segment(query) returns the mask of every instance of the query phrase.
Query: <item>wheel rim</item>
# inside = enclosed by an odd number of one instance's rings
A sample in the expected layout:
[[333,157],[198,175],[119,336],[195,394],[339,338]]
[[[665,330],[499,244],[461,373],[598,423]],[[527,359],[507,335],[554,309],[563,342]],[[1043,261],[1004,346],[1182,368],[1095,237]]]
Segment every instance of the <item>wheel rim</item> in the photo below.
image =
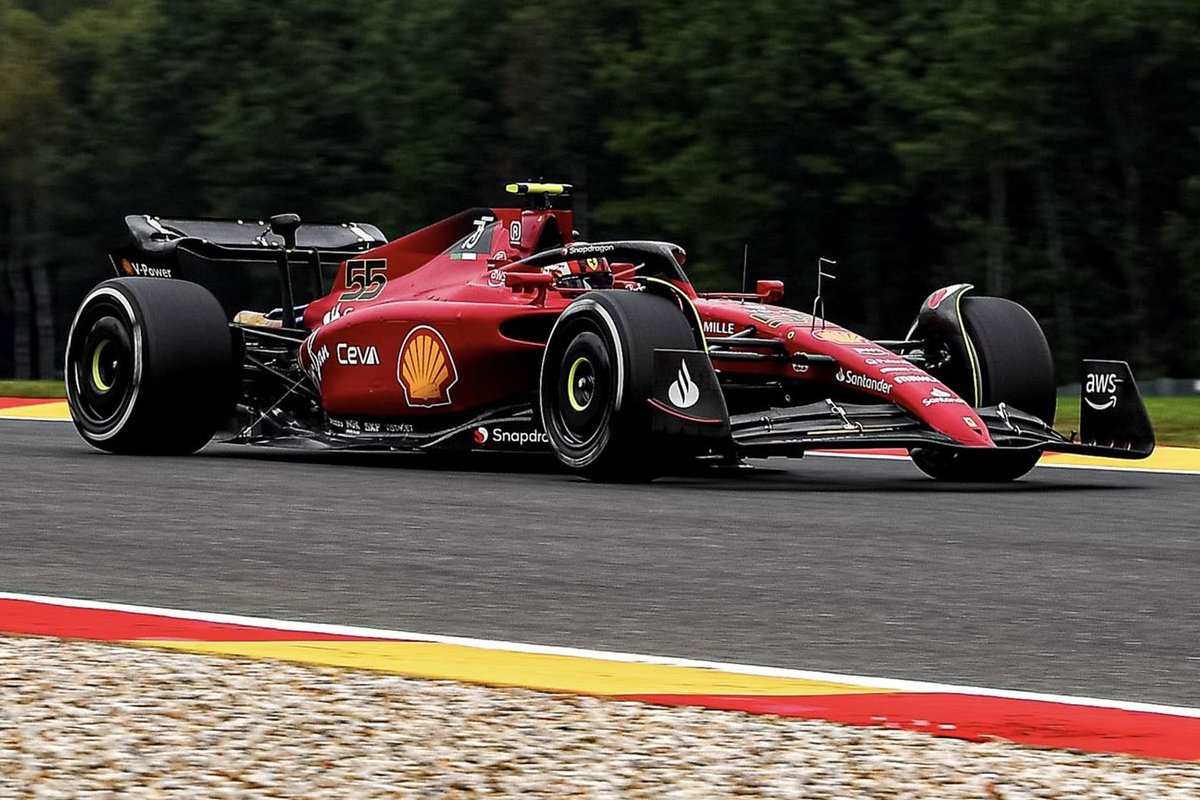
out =
[[116,358],[104,359],[104,353],[113,344],[113,340],[109,338],[103,338],[96,345],[93,351],[91,373],[93,387],[102,394],[111,390],[116,379],[120,361]]
[[590,360],[585,356],[580,356],[573,361],[567,375],[567,399],[573,411],[584,412],[590,404],[595,395],[596,377],[594,368]]
[[78,320],[68,349],[67,370],[68,399],[78,422],[100,433],[117,424],[130,404],[136,387],[135,374],[135,357],[132,333],[129,325],[118,307],[103,301],[97,303]]
[[559,376],[555,393],[556,401],[547,421],[550,434],[571,451],[589,451],[606,433],[612,410],[613,372],[608,350],[600,336],[590,330],[582,330],[570,341],[559,359]]

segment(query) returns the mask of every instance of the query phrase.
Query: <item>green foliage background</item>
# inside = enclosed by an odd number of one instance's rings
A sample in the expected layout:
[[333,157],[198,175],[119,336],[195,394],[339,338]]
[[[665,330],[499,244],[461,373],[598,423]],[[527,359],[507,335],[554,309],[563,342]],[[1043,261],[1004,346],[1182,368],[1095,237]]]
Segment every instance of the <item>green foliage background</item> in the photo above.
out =
[[227,0],[0,0],[0,375],[14,374],[14,310],[37,274],[49,275],[53,299],[38,347],[61,350],[74,306],[87,288],[106,275],[103,254],[126,213],[253,217],[294,210],[307,219],[370,221],[394,236],[471,205],[505,202],[499,188],[510,179],[541,176],[575,182],[582,230],[591,238],[648,236],[678,241],[690,252],[689,270],[701,288],[735,288],[748,243],[751,277],[786,279],[791,305],[808,306],[817,256],[837,259],[839,278],[825,300],[831,317],[877,337],[901,336],[923,296],[940,285],[964,280],[1026,304],[1043,323],[1067,381],[1082,354],[1127,358],[1140,375],[1200,375],[1200,4],[1179,0],[903,0],[884,4],[829,0],[661,0],[514,4],[495,0],[381,3],[376,0],[287,0],[257,5]]

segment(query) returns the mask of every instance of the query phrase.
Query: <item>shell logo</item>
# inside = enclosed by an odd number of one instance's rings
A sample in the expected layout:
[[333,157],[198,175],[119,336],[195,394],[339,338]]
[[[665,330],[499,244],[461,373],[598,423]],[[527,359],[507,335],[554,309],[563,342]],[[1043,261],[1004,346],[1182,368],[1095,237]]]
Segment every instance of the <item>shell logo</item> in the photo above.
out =
[[404,390],[407,404],[414,407],[433,407],[451,404],[449,390],[458,382],[458,373],[448,346],[442,334],[430,326],[422,325],[412,328],[401,347],[397,370],[397,378]]
[[835,328],[818,329],[813,333],[813,337],[826,341],[841,344],[859,344],[867,341],[864,337],[847,330]]

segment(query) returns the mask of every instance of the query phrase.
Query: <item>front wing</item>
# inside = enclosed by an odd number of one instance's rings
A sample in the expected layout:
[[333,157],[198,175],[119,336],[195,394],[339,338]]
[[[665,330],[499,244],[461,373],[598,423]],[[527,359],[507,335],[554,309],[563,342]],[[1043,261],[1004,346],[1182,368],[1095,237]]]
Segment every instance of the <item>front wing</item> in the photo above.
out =
[[[745,456],[800,455],[812,449],[936,448],[955,450],[981,450],[961,444],[936,431],[904,409],[883,403],[861,404],[837,403],[830,399],[811,404],[728,416],[728,432],[737,453]],[[1081,395],[1081,430],[1066,436],[1033,415],[1002,404],[974,410],[984,422],[997,449],[1060,452],[1138,460],[1152,454],[1155,444],[1153,429],[1128,366],[1125,362],[1089,360],[1084,362],[1084,383]],[[652,402],[659,408],[665,408],[664,397]],[[678,432],[679,420],[677,414],[673,428]],[[715,427],[696,424],[695,429]]]

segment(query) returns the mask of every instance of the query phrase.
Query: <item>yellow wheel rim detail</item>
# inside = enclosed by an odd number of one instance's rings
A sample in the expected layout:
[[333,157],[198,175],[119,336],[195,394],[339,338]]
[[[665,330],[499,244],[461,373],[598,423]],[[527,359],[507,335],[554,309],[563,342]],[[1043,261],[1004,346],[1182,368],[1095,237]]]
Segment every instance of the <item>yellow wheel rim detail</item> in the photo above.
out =
[[101,376],[100,369],[101,359],[103,352],[113,341],[109,339],[103,339],[96,347],[93,352],[91,368],[92,381],[95,387],[101,392],[105,392],[111,390],[112,386],[106,383]]
[[588,362],[587,357],[578,357],[571,366],[568,373],[568,390],[567,394],[569,403],[574,411],[581,412],[586,409],[588,403],[580,404],[575,395],[575,377],[580,366]]

